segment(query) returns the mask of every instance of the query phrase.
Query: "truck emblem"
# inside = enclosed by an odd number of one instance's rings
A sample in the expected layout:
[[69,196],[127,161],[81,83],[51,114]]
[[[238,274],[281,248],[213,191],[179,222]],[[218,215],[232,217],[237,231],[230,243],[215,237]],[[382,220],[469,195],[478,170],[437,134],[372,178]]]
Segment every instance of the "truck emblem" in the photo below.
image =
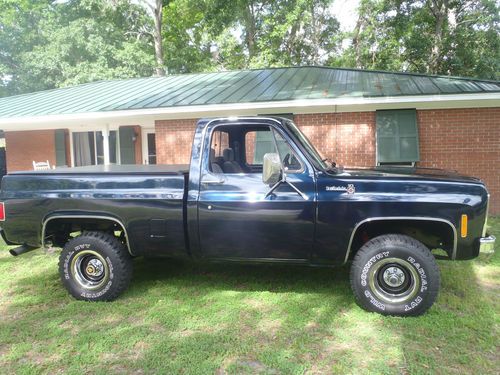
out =
[[354,194],[355,192],[355,186],[352,184],[348,184],[346,188],[346,186],[326,186],[326,191],[344,191],[348,193],[346,194]]

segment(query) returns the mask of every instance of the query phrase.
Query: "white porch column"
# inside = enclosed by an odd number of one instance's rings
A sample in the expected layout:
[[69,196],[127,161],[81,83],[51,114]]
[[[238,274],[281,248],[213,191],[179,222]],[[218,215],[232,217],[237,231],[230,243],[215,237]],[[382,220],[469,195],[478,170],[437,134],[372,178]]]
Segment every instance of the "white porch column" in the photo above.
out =
[[109,154],[110,156],[109,139],[109,131],[107,126],[106,128],[102,130],[103,140],[104,165],[109,165],[110,163]]

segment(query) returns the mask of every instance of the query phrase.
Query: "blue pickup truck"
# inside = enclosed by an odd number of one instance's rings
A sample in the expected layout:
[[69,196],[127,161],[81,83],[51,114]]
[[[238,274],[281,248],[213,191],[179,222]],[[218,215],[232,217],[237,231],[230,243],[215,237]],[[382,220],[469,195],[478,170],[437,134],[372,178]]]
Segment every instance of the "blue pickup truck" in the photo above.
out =
[[125,290],[132,277],[133,258],[138,256],[179,258],[212,261],[290,264],[327,267],[351,263],[350,282],[357,302],[364,309],[384,314],[405,316],[422,314],[435,302],[440,285],[440,275],[432,249],[442,248],[441,257],[455,261],[476,258],[480,251],[493,251],[495,238],[486,234],[489,195],[481,180],[432,169],[344,169],[323,158],[291,120],[271,117],[200,119],[195,132],[190,165],[100,166],[11,173],[3,178],[0,196],[1,235],[8,245],[21,245],[9,251],[15,255],[46,246],[62,247],[59,268],[62,283],[74,298],[90,301],[113,300]]

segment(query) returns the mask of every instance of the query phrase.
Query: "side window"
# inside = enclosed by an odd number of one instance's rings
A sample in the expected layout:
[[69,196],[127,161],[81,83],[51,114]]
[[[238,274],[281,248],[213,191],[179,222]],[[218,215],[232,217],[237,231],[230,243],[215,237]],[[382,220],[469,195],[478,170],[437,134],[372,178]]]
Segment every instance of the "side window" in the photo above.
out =
[[[245,135],[245,150],[246,164],[255,167],[261,167],[263,163],[263,158],[266,153],[275,153],[276,151],[273,134],[269,128],[264,128],[256,130],[248,131]],[[302,170],[302,165],[290,146],[280,134],[274,131],[276,142],[281,160],[283,164],[290,172]]]
[[210,146],[209,167],[210,171],[214,173],[235,174],[244,173],[246,172],[241,162],[242,159],[241,152],[242,151],[239,140],[239,136],[235,128],[231,126],[216,128],[212,135]]
[[226,132],[221,130],[217,130],[213,132],[211,142],[211,150],[213,150],[214,156],[217,158],[222,158],[224,149],[230,148],[229,147],[229,134]]
[[280,158],[284,167],[288,169],[289,172],[297,172],[302,170],[302,166],[298,158],[294,152],[291,147],[286,141],[278,132],[274,132],[276,139],[277,144]]
[[267,127],[263,128],[246,132],[245,135],[245,156],[247,165],[258,166],[262,166],[263,162],[263,158],[266,153],[270,153],[275,152],[274,142],[272,136],[271,130]]
[[213,173],[223,173],[224,157],[224,150],[229,149],[229,134],[226,132],[221,130],[217,130],[212,133],[211,143],[210,145],[209,168]]

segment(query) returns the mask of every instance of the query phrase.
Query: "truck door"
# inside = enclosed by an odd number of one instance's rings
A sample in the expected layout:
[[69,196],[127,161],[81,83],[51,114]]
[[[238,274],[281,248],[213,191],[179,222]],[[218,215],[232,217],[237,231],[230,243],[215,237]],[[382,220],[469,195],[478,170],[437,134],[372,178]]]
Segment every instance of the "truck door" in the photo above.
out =
[[[312,168],[300,155],[298,150],[279,129],[268,125],[236,125],[221,125],[207,129],[210,139],[205,145],[201,166],[201,175],[198,211],[199,236],[202,255],[213,258],[226,258],[254,260],[293,260],[308,263],[312,250],[315,220],[315,180]],[[263,157],[268,153],[278,153],[286,170],[286,182],[281,183],[270,195],[271,186],[262,182]]]

